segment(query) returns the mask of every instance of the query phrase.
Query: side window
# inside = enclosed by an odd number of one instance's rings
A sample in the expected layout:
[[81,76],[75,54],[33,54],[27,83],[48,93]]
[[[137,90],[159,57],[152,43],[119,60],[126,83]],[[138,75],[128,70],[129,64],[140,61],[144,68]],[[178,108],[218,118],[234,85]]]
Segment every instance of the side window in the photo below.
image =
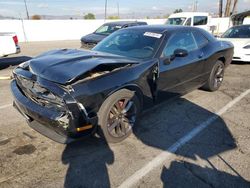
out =
[[188,19],[185,24],[187,26],[191,26],[191,18],[188,18]]
[[203,34],[198,31],[194,31],[193,34],[195,39],[198,46],[201,47],[205,46],[208,42],[208,39],[206,38],[205,37]]
[[128,26],[130,27],[139,25],[137,23],[133,23]]
[[196,26],[201,25],[206,25],[208,21],[208,20],[207,16],[194,16],[194,24],[192,25]]
[[188,51],[189,52],[197,49],[198,48],[196,44],[193,36],[191,32],[183,32],[181,33],[177,33],[172,35],[166,45],[163,51],[163,56],[167,57],[173,54],[176,49],[184,49]]

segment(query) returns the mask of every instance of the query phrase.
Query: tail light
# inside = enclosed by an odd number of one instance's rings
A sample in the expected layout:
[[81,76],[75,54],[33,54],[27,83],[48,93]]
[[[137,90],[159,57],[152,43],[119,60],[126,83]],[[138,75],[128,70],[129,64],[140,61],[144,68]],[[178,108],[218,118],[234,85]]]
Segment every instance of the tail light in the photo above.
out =
[[13,39],[16,45],[18,45],[18,38],[15,34],[15,36],[13,36]]

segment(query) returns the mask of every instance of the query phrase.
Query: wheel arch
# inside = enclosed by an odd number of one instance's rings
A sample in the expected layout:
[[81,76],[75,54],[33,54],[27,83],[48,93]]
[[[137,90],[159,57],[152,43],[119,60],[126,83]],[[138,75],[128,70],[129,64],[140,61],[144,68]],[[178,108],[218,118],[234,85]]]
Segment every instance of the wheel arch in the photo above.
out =
[[116,92],[122,89],[127,89],[131,91],[134,91],[136,96],[138,97],[140,104],[140,109],[142,109],[144,101],[144,95],[141,88],[138,85],[134,84],[128,84],[126,85],[125,85],[121,87],[117,88],[111,92],[106,96],[105,100],[110,96]]
[[223,56],[222,56],[218,58],[218,60],[223,62],[225,66],[226,61],[226,58]]

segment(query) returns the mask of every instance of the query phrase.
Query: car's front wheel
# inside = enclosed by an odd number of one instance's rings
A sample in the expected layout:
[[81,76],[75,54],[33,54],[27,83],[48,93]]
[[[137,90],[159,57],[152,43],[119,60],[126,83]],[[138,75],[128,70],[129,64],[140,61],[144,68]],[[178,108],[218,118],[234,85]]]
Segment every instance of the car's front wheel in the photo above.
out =
[[211,72],[209,78],[206,83],[206,84],[201,88],[206,90],[209,91],[214,91],[218,90],[221,85],[223,81],[224,76],[224,72],[225,66],[223,62],[218,60],[213,67]]
[[105,138],[107,142],[111,142],[116,143],[121,141],[128,137],[132,132],[132,129],[135,124],[140,110],[140,106],[138,98],[135,94],[136,93],[127,89],[121,89],[110,96],[105,100],[100,109],[98,113],[99,134],[100,133]]

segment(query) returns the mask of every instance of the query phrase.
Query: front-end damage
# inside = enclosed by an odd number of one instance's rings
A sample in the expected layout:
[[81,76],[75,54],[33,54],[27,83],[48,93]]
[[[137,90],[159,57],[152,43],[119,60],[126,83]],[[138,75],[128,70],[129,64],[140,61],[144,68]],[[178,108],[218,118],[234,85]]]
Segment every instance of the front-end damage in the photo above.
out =
[[[112,63],[99,63],[94,66],[91,64],[91,69],[82,71],[82,73],[78,70],[77,74],[69,73],[65,72],[66,76],[62,75],[64,70],[56,75],[55,74],[48,77],[54,79],[45,79],[45,69],[40,74],[36,74],[37,69],[34,65],[30,66],[30,62],[26,62],[22,64],[13,71],[14,79],[11,84],[11,88],[14,98],[14,105],[22,115],[26,118],[29,125],[42,134],[60,143],[68,143],[77,138],[89,135],[95,132],[98,125],[98,121],[97,114],[100,107],[106,98],[114,92],[125,87],[136,91],[141,94],[141,101],[143,97],[150,98],[154,98],[153,90],[155,92],[158,63],[156,60],[141,63],[129,60],[127,62],[116,59],[111,59]],[[58,76],[62,77],[63,83],[58,83]],[[51,67],[47,67],[53,69],[54,66],[59,66],[59,62]],[[99,56],[96,60],[100,61]],[[73,70],[72,66],[70,69]],[[105,62],[107,62],[105,57]]]
[[67,143],[76,138],[89,135],[94,131],[96,122],[96,118],[89,118],[87,113],[85,109],[82,104],[75,100],[71,95],[71,91],[67,90],[66,87],[61,87],[55,83],[51,82],[35,76],[30,72],[19,67],[14,70],[13,74],[15,79],[11,82],[11,89],[14,96],[14,105],[18,110],[26,119],[29,125],[37,131],[54,140],[61,143]]

